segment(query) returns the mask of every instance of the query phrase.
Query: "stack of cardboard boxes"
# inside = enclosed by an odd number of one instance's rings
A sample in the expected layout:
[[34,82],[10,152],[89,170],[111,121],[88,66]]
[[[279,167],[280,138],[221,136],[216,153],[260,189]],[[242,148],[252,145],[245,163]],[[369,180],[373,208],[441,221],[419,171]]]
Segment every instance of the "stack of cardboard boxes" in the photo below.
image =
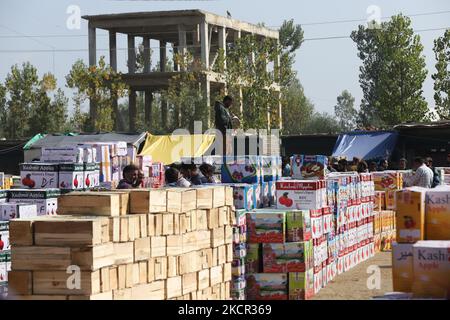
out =
[[193,189],[166,188],[108,192],[74,192],[61,196],[59,200],[59,216],[11,220],[10,225],[11,257],[12,270],[9,274],[10,298],[22,299],[208,299],[226,299],[230,298],[231,264],[233,259],[232,228],[236,218],[229,188],[218,186]]
[[450,299],[450,207],[449,203],[450,195],[450,189],[431,189],[409,188],[396,193],[397,215],[397,242],[393,244],[393,253],[392,257],[393,267],[393,285],[395,291],[404,292],[412,292],[414,298],[427,298]]
[[403,189],[403,174],[399,171],[384,171],[380,172],[372,172],[376,191],[383,192],[380,196],[385,198],[384,202],[387,210],[395,210],[395,191]]
[[233,252],[232,273],[231,292],[231,296],[233,300],[246,300],[246,283],[245,274],[246,276],[245,260],[247,256],[247,234],[246,211],[241,209],[242,210],[236,210],[236,217],[235,222],[233,226]]

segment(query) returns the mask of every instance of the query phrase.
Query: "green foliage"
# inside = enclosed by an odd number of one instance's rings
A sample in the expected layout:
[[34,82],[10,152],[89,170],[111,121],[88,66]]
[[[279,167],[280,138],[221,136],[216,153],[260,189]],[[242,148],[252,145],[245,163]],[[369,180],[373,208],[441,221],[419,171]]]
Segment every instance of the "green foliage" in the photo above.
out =
[[436,73],[431,76],[434,81],[434,88],[435,92],[434,96],[435,104],[435,108],[437,113],[441,119],[450,120],[450,29],[446,29],[444,35],[435,40],[433,48],[437,62],[435,66],[436,68]]
[[337,103],[334,108],[335,112],[335,115],[338,119],[341,130],[345,131],[349,131],[355,129],[357,120],[358,114],[354,106],[355,99],[348,90],[344,90],[337,98]]
[[330,134],[334,134],[338,133],[342,131],[339,124],[334,117],[326,113],[321,113],[315,112],[311,118],[302,132],[306,134],[325,133]]
[[422,86],[427,74],[425,67],[425,59],[422,53],[423,49],[419,36],[414,34],[410,19],[400,14],[392,17],[391,21],[383,22],[380,29],[372,29],[361,26],[357,30],[352,32],[351,37],[357,45],[358,56],[362,61],[360,77],[360,82],[363,93],[363,98],[361,104],[360,121],[362,125],[367,126],[378,120],[380,126],[387,127],[405,122],[426,120],[429,109],[423,96]]
[[114,71],[111,67],[106,65],[103,55],[99,61],[98,66],[92,66],[88,67],[82,60],[78,60],[72,67],[70,73],[66,76],[67,86],[72,89],[77,90],[74,94],[74,100],[79,101],[80,105],[88,99],[96,106],[96,114],[89,117],[89,125],[87,129],[90,131],[103,131],[108,132],[113,130],[115,119],[112,108],[113,100],[125,96],[128,88],[121,79],[121,74]]

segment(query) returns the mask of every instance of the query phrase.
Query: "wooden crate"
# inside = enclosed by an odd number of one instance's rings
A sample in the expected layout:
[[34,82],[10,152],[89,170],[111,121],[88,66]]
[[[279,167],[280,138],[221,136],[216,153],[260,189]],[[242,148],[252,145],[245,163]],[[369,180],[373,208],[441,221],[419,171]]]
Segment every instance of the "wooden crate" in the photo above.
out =
[[151,254],[151,258],[158,257],[162,257],[166,256],[167,250],[167,248],[166,237],[159,237],[155,236],[150,238]]
[[72,265],[71,248],[65,247],[51,247],[29,246],[17,247],[11,246],[11,269],[15,271],[22,270],[66,270],[68,266]]
[[197,194],[196,190],[192,189],[172,188],[167,189],[167,212],[172,213],[184,213],[192,210],[196,210],[197,202],[196,196]]
[[117,249],[122,244],[116,243],[109,243],[105,244],[99,245],[98,246],[78,248],[72,248],[71,253],[71,264],[79,266],[83,270],[97,270],[104,267],[113,265],[117,259],[122,260],[122,251]]
[[32,272],[28,271],[8,271],[8,288],[10,292],[16,295],[32,295]]
[[197,222],[196,220],[197,231],[198,230],[207,230],[208,228],[207,211],[205,210],[197,210],[196,215]]
[[131,300],[164,300],[166,297],[166,284],[165,286],[166,281],[161,280],[159,281],[155,281],[151,283],[138,285],[131,288]]
[[140,238],[135,240],[134,243],[134,261],[140,261],[149,260],[151,256],[150,237],[146,237],[148,238]]
[[33,271],[33,294],[56,295],[89,295],[96,294],[101,292],[100,277],[100,271],[82,271],[79,273],[80,279],[79,287],[75,280],[76,278],[75,273],[72,277],[65,271]]
[[225,206],[225,186],[219,186],[219,185],[213,187],[213,208],[217,208]]
[[197,273],[197,277],[198,289],[201,290],[205,289],[210,286],[210,280],[209,282],[210,276],[210,271],[209,269],[205,269],[203,270],[202,270]]
[[116,193],[120,195],[120,215],[127,215],[129,212],[130,196],[130,192],[133,190],[120,189],[117,189],[113,190],[107,191],[107,193]]
[[207,218],[208,228],[210,229],[214,229],[219,227],[219,212],[218,208],[213,208],[215,209],[211,209],[207,210]]
[[197,291],[197,272],[191,272],[193,273],[188,273],[183,275],[182,278],[182,294],[185,295],[186,295],[192,292]]
[[115,216],[119,216],[121,210],[120,206],[121,200],[121,195],[116,193],[92,192],[73,192],[63,195],[58,198],[58,215],[82,215]]
[[197,194],[197,203],[196,208],[199,209],[210,209],[214,207],[213,204],[213,195],[214,189],[210,187],[198,187],[200,188],[196,188]]
[[134,242],[126,242],[122,243],[114,243],[113,246],[113,263],[110,264],[118,265],[132,263],[134,260],[134,256],[135,252],[134,247]]
[[143,214],[163,212],[167,212],[167,201],[166,190],[160,189],[146,189],[142,190],[132,190],[130,193],[130,214]]
[[181,296],[182,294],[182,276],[179,276],[175,277],[167,278],[166,283],[166,295],[168,299]]

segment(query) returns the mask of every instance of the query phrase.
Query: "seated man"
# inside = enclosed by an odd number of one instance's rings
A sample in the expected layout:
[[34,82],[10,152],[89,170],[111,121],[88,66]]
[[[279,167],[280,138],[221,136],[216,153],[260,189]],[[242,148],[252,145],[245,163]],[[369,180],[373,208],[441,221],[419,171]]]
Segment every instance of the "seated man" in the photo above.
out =
[[204,179],[203,175],[195,164],[183,164],[181,170],[182,175],[189,181],[194,185],[199,185],[203,184],[205,180]]
[[187,187],[185,188],[191,187],[191,183],[183,177],[179,170],[175,168],[171,167],[165,171],[165,175],[166,185],[170,187]]
[[206,163],[203,163],[199,168],[201,172],[203,175],[202,181],[203,183],[216,184],[221,182],[219,180],[215,178],[214,173],[215,169],[214,166],[211,165]]
[[119,183],[117,187],[117,189],[130,189],[139,188],[140,183],[139,180],[139,168],[135,165],[132,164],[127,166],[123,169],[123,178]]

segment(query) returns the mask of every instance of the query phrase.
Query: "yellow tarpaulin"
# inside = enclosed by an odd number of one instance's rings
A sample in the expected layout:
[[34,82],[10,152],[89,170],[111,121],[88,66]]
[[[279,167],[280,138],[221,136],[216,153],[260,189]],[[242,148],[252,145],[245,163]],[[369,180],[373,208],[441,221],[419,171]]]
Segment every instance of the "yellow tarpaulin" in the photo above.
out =
[[157,136],[148,134],[143,148],[140,155],[151,155],[154,162],[162,162],[165,166],[175,162],[179,162],[182,157],[199,157],[205,154],[205,153],[211,146],[214,143],[215,137],[214,135],[204,135],[200,134],[192,135],[171,135]]

